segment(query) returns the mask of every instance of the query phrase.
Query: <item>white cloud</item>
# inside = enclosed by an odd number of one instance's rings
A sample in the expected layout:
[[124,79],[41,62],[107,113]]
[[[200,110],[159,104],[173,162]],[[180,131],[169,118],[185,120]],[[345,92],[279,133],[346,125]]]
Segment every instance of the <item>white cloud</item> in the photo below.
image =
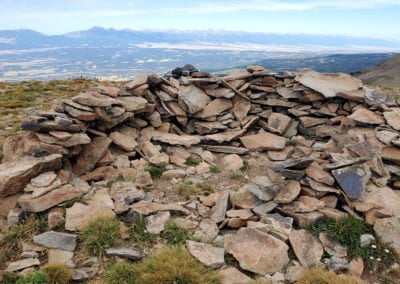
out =
[[204,3],[187,7],[172,7],[167,11],[177,13],[193,13],[197,14],[208,13],[225,13],[245,11],[301,11],[317,9],[365,9],[391,5],[400,6],[400,0],[335,0],[331,1],[325,0],[318,1],[314,0],[296,1],[261,0],[250,0],[246,1],[226,3]]

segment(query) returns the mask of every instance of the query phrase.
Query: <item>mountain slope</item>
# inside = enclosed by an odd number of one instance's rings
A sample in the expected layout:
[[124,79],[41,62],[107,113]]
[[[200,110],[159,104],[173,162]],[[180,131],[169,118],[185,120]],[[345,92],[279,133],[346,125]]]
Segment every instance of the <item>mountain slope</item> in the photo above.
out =
[[344,49],[345,50],[380,50],[385,51],[389,49],[400,49],[400,41],[357,37],[302,34],[289,34],[257,33],[234,31],[208,30],[194,30],[190,31],[168,30],[159,31],[151,30],[141,30],[141,31],[126,29],[121,30],[111,29],[106,29],[99,27],[95,27],[88,30],[73,32],[61,35],[53,35],[51,36],[30,30],[12,30],[0,31],[0,49],[10,49],[8,50],[35,48],[52,47],[76,47],[80,46],[101,47],[127,47],[134,45],[148,43],[167,43],[171,44],[188,43],[234,44],[246,44],[291,47],[296,46],[311,49],[317,51]]
[[392,57],[393,53],[364,53],[360,54],[336,54],[324,56],[289,58],[277,58],[265,59],[254,64],[260,65],[272,71],[279,72],[287,70],[290,71],[294,71],[305,68],[312,69],[321,72],[335,73],[336,72],[351,73],[358,72],[376,65],[385,61]]
[[363,80],[366,83],[375,85],[379,85],[387,87],[400,87],[400,54],[399,54],[386,61],[371,68],[366,70],[359,75],[359,78]]

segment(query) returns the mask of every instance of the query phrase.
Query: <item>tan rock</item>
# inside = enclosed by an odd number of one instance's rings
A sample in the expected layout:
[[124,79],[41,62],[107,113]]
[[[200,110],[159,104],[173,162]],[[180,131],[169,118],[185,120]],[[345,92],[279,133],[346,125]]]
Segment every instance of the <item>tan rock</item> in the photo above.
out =
[[232,104],[231,100],[227,99],[223,99],[217,98],[219,99],[215,99],[206,105],[203,110],[197,113],[196,116],[202,118],[206,118],[219,115],[221,113],[231,108]]
[[306,175],[318,182],[323,183],[329,185],[333,185],[335,182],[335,180],[329,172],[324,171],[322,167],[315,163],[312,163],[305,171]]
[[115,212],[106,206],[102,206],[98,204],[87,205],[77,202],[76,201],[72,207],[66,209],[66,216],[65,229],[71,231],[76,231],[81,229],[85,227],[88,223],[96,218],[101,217],[115,217]]
[[355,259],[354,258],[351,262],[350,260],[348,272],[349,274],[361,279],[364,269],[364,262],[362,258],[363,257],[359,257]]
[[179,135],[171,133],[167,133],[156,131],[154,131],[152,135],[152,140],[172,145],[180,145],[189,147],[190,146],[198,144],[202,141],[201,140],[199,136],[191,135]]
[[347,117],[353,120],[361,123],[379,125],[377,124],[382,124],[385,122],[383,118],[379,115],[378,115],[371,111],[365,108],[359,108],[349,116]]
[[278,192],[274,198],[275,203],[289,203],[296,199],[299,194],[300,194],[301,188],[300,183],[297,181],[293,180],[289,180],[285,185],[281,185]]
[[21,207],[24,211],[33,212],[42,212],[57,205],[72,199],[82,196],[85,192],[80,188],[74,186],[70,184],[67,184],[51,191],[48,193],[37,198],[33,198],[30,194],[23,195],[19,198],[18,202]]
[[289,116],[279,113],[273,113],[269,116],[268,120],[267,129],[270,131],[281,135],[284,134],[289,127],[292,121],[292,120]]
[[26,157],[20,160],[13,162],[7,162],[0,165],[0,197],[2,197],[20,192],[29,183],[31,179],[37,176],[42,173],[53,170],[59,170],[61,167],[61,160],[62,156],[59,154],[53,154],[48,156],[38,158],[34,157]]
[[221,267],[225,264],[224,255],[225,250],[222,248],[215,247],[209,244],[205,243],[196,242],[188,240],[186,243],[186,247],[191,255],[194,257],[206,266],[216,269]]
[[181,91],[179,95],[180,97],[186,105],[190,113],[196,113],[202,110],[211,100],[209,96],[201,89],[192,84],[188,85],[190,86],[184,86],[181,90]]
[[285,146],[286,140],[284,137],[279,136],[266,132],[265,133],[261,133],[253,135],[244,136],[240,138],[240,140],[245,147],[250,150],[281,150],[286,147]]
[[230,155],[226,155],[222,158],[221,163],[222,168],[227,171],[236,171],[240,170],[243,167],[244,163],[240,156],[236,154],[228,154]]
[[283,242],[276,238],[252,228],[242,228],[235,234],[229,234],[225,236],[225,242],[224,246],[226,251],[234,256],[238,260],[241,267],[246,270],[263,275],[268,273],[269,274],[282,270],[285,265],[289,262],[288,253],[288,246]]
[[129,210],[131,204],[145,198],[145,192],[141,190],[138,190],[133,182],[117,182],[113,183],[110,189],[110,197],[114,200],[115,212],[119,214],[123,213]]
[[140,214],[147,215],[158,212],[169,211],[182,212],[180,213],[188,214],[189,212],[188,210],[181,206],[176,204],[171,203],[169,204],[163,204],[152,202],[145,201],[141,201],[131,205],[132,210]]
[[245,284],[249,283],[253,281],[253,279],[252,279],[243,273],[241,272],[236,268],[232,266],[227,266],[219,271],[219,274],[221,278],[220,282],[222,283],[220,284]]
[[365,92],[362,88],[362,82],[358,79],[351,76],[347,74],[339,73],[335,74],[321,73],[311,70],[304,70],[297,74],[295,80],[298,82],[324,95],[326,98],[338,96],[349,96],[354,97],[358,99],[363,98]]
[[71,251],[62,250],[58,249],[49,249],[48,252],[48,263],[49,265],[54,264],[59,264],[63,265],[68,268],[75,268],[75,265],[73,259],[74,253]]
[[84,145],[80,154],[77,158],[77,163],[73,167],[72,171],[77,175],[82,175],[87,173],[94,169],[97,162],[104,156],[108,149],[110,144],[111,144],[112,140],[107,137],[95,137],[90,144]]
[[135,149],[138,145],[135,138],[124,134],[117,131],[113,131],[115,132],[110,133],[109,137],[113,142],[113,143],[117,145],[122,149],[128,152],[132,151],[136,150]]
[[301,230],[292,230],[291,235],[290,233],[289,240],[291,245],[295,253],[297,258],[304,267],[309,267],[317,265],[320,261],[323,254],[323,248],[320,242],[309,232],[303,229]]
[[347,256],[347,250],[346,246],[343,245],[329,237],[330,236],[325,233],[321,232],[319,235],[319,240],[320,240],[322,244],[324,249],[329,255],[334,256],[341,258],[343,258]]
[[388,243],[394,248],[397,253],[400,253],[400,217],[393,217],[389,218],[379,219],[375,221],[374,230],[376,234],[378,235],[383,242]]
[[127,112],[139,112],[144,110],[147,104],[147,100],[142,97],[130,96],[124,97],[119,97],[118,99],[124,106]]

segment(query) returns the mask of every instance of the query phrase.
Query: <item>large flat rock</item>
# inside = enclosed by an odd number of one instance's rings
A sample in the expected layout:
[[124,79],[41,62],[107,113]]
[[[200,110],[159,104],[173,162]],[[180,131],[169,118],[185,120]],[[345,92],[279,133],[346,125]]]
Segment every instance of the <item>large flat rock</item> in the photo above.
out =
[[253,135],[249,135],[241,137],[240,140],[245,147],[250,150],[281,150],[285,147],[286,139],[283,137],[273,134],[266,132],[265,133],[261,133]]
[[296,76],[295,80],[300,83],[322,94],[327,98],[339,96],[350,97],[356,98],[358,100],[363,98],[365,92],[362,88],[363,86],[361,80],[355,78],[350,75],[341,73],[332,74],[328,73],[321,73],[311,70],[303,70]]
[[243,269],[256,273],[264,275],[267,274],[271,274],[282,270],[285,265],[289,262],[288,253],[289,247],[282,241],[266,233],[261,232],[256,229],[250,228],[242,228],[235,234],[226,234],[224,246],[227,252],[233,255]]
[[7,162],[0,165],[0,197],[2,197],[20,192],[29,183],[32,178],[34,178],[40,174],[49,171],[55,171],[60,169],[61,165],[62,155],[58,154],[54,154],[43,157],[26,157],[14,162]]

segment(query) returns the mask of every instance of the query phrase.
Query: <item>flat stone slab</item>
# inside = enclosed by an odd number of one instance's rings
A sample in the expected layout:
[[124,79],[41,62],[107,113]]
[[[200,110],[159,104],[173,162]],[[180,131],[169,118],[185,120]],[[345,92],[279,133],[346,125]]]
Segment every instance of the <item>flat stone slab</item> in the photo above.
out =
[[264,275],[267,274],[271,274],[282,270],[285,265],[289,262],[288,251],[289,247],[282,241],[268,234],[252,228],[242,228],[235,234],[229,234],[225,235],[225,240],[224,247],[227,252],[233,255],[243,269],[256,273]]
[[58,154],[47,155],[49,156],[39,157],[33,157],[29,156],[16,161],[0,164],[0,197],[2,197],[20,192],[31,180],[31,179],[36,177],[40,174],[46,172],[54,170],[59,170],[61,167],[61,163],[62,155]]
[[360,199],[362,196],[365,188],[371,176],[371,172],[366,166],[360,165],[353,165],[355,166],[350,166],[338,169],[332,171],[332,173],[338,183],[342,189],[350,198],[355,199]]
[[215,247],[209,244],[191,241],[186,241],[186,246],[190,254],[206,266],[216,269],[221,267],[225,265],[224,254],[225,250],[222,248]]
[[134,261],[142,259],[144,255],[144,253],[142,250],[134,248],[126,247],[121,247],[119,248],[112,248],[106,249],[105,253],[106,253],[107,256],[115,256],[128,259]]
[[38,259],[34,258],[28,258],[24,259],[9,263],[8,267],[7,267],[6,271],[11,272],[22,270],[33,266],[38,266],[40,265],[40,261]]
[[49,231],[33,237],[34,244],[35,243],[41,245],[48,248],[53,248],[70,251],[74,251],[76,247],[77,235],[73,234],[57,232],[53,231]]

